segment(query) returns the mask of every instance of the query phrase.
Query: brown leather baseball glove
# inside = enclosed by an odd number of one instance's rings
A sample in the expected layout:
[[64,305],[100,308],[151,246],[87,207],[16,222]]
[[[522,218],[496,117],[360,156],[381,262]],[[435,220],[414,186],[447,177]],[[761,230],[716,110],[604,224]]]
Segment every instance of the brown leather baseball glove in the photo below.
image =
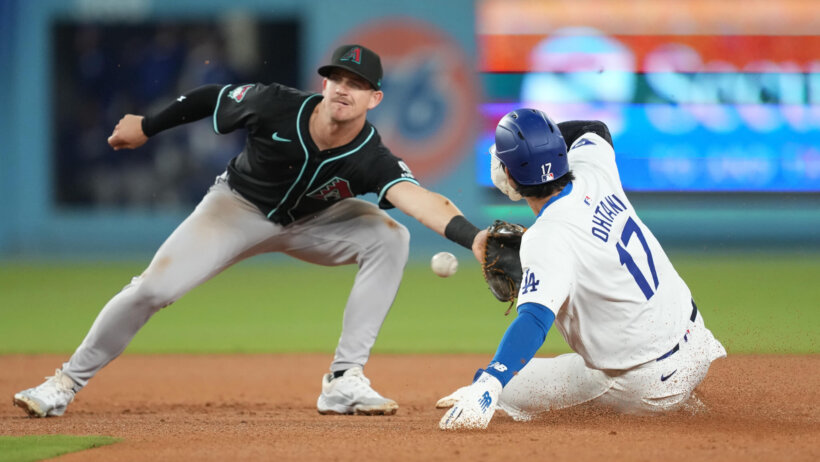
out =
[[509,313],[517,297],[522,276],[522,270],[519,253],[522,236],[527,229],[523,226],[506,222],[501,220],[496,220],[488,229],[487,242],[482,266],[484,277],[492,293],[498,300],[511,303],[505,315]]

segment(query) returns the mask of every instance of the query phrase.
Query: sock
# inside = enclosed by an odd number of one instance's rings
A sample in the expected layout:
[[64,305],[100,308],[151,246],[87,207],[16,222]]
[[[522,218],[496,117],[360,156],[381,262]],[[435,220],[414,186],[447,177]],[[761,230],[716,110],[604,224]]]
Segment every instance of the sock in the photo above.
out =
[[333,373],[333,377],[334,379],[342,376],[346,371],[347,370],[341,370],[337,371],[334,371]]

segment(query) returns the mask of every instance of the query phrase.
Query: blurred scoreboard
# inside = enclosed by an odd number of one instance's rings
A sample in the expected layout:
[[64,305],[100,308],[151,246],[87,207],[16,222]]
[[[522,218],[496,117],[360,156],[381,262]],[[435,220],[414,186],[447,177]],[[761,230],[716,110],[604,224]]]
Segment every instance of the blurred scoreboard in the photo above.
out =
[[481,108],[483,127],[476,144],[478,183],[491,186],[487,149],[492,144],[495,124],[506,113],[520,106],[542,109],[555,120],[594,119],[605,121],[612,133],[624,188],[631,191],[820,192],[820,34],[820,13],[815,2],[788,0],[778,2],[636,1],[619,2],[599,0],[568,2],[556,1],[484,1],[478,15],[479,59],[485,92]]

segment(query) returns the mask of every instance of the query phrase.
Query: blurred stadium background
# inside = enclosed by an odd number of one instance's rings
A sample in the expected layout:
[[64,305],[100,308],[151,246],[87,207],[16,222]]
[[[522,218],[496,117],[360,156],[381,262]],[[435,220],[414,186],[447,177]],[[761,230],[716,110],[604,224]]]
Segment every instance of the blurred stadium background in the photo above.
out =
[[[497,119],[518,104],[544,109],[557,119],[584,118],[604,120],[612,130],[624,186],[640,215],[653,230],[692,289],[713,330],[732,353],[816,353],[820,315],[820,39],[820,17],[815,0],[746,1],[674,0],[477,0],[344,0],[0,0],[0,263],[0,353],[70,353],[78,345],[102,305],[147,264],[157,247],[190,211],[241,145],[243,135],[216,136],[208,119],[166,132],[136,151],[113,152],[105,140],[123,113],[143,113],[202,83],[274,81],[319,90],[316,69],[339,43],[363,42],[383,55],[386,99],[370,116],[392,150],[406,160],[423,184],[450,197],[479,226],[497,218],[530,224],[533,216],[524,205],[511,203],[489,184],[487,151]],[[276,255],[256,257],[227,271],[160,313],[141,332],[126,352],[333,352],[354,268],[319,268]],[[374,353],[492,352],[511,318],[489,294],[471,255],[398,212],[392,215],[411,229],[411,264]],[[444,249],[459,256],[462,269],[446,281],[429,272],[429,257]],[[551,334],[541,353],[569,351],[559,334]]]
[[[497,119],[518,104],[544,109],[558,120],[592,118],[606,121],[613,132],[623,182],[639,212],[669,250],[815,252],[820,246],[820,18],[813,0],[749,1],[568,1],[480,0],[422,1],[218,0],[37,0],[3,0],[0,5],[0,85],[5,89],[0,122],[0,216],[0,260],[146,258],[189,211],[243,143],[242,135],[215,136],[207,120],[165,133],[135,152],[113,152],[105,140],[122,113],[144,113],[198,84],[273,81],[304,88],[320,88],[315,69],[340,42],[362,41],[384,55],[386,100],[371,117],[393,151],[404,158],[424,184],[451,197],[474,222],[485,224],[495,217],[530,223],[530,212],[494,191],[489,181],[487,151]],[[405,216],[393,215],[411,228],[414,259],[423,260],[450,244]]]

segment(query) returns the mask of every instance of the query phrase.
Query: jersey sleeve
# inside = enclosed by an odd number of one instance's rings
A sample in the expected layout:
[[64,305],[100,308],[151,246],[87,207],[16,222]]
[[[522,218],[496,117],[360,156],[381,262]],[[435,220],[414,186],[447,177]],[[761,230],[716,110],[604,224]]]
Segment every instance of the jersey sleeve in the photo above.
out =
[[544,306],[557,315],[564,302],[568,297],[574,284],[575,266],[575,259],[569,247],[557,232],[549,232],[533,227],[524,234],[521,245],[520,254],[523,273],[517,304],[519,307],[528,303],[533,303]]
[[595,171],[606,176],[611,184],[620,184],[620,179],[615,157],[613,146],[598,134],[594,132],[587,132],[580,136],[573,142],[568,151],[568,158],[570,169],[576,172],[584,170],[590,170]]
[[563,121],[557,125],[566,143],[568,148],[572,146],[578,138],[587,133],[594,133],[598,135],[613,147],[614,145],[609,130],[606,124],[600,121],[588,120]]
[[386,198],[386,192],[394,185],[403,181],[408,181],[418,185],[419,183],[414,177],[410,169],[404,161],[394,155],[380,142],[379,148],[373,164],[369,167],[373,173],[372,176],[371,191],[375,192],[378,196],[378,204],[381,209],[389,209],[395,207]]
[[142,129],[144,134],[149,137],[173,127],[202,119],[211,115],[214,111],[219,94],[222,87],[215,84],[211,84],[198,87],[177,98],[162,109],[145,115],[142,121]]
[[226,85],[221,89],[213,115],[213,123],[214,131],[219,134],[225,134],[244,127],[252,134],[259,125],[260,115],[264,111],[276,111],[276,103],[282,86],[276,84],[266,85],[258,84],[236,84]]

